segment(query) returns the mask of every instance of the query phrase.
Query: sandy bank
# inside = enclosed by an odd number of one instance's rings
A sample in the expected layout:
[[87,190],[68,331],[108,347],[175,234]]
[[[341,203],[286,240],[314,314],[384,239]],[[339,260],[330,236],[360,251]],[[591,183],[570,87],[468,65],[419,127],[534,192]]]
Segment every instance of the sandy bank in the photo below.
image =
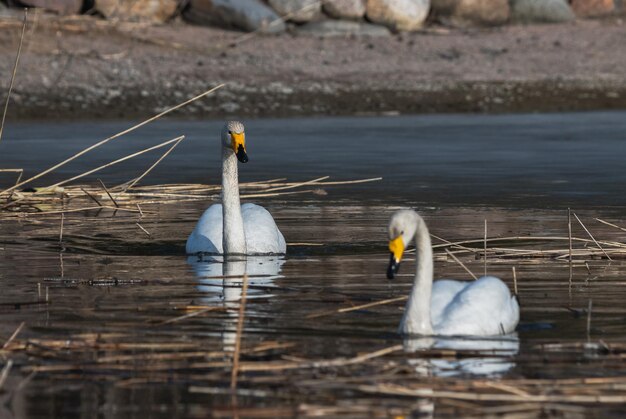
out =
[[[36,118],[126,118],[148,115],[196,94],[217,83],[227,82],[228,86],[212,97],[196,103],[177,114],[190,117],[324,115],[371,113],[550,111],[626,108],[626,25],[618,18],[553,25],[511,26],[486,30],[431,30],[427,32],[377,37],[324,38],[294,33],[277,36],[250,36],[235,32],[176,23],[154,27],[136,24],[115,24],[87,17],[59,19],[41,16],[29,25],[8,116],[9,120]],[[1,20],[0,25],[0,70],[3,92],[7,88],[21,29],[20,20]]]

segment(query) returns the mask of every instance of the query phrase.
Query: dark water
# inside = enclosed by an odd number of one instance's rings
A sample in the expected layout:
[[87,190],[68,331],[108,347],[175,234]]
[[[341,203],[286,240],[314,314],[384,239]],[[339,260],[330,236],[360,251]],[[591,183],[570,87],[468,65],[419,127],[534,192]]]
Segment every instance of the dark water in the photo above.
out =
[[[256,120],[246,121],[250,163],[240,169],[241,181],[285,177],[297,181],[328,175],[335,179],[383,177],[383,181],[348,191],[357,193],[359,200],[377,200],[393,204],[399,202],[432,205],[495,205],[523,207],[617,207],[626,205],[624,162],[626,158],[626,113],[622,112],[525,115],[462,115]],[[49,175],[41,184],[58,181],[165,140],[185,134],[188,138],[149,177],[153,183],[219,183],[220,168],[219,133],[222,122],[165,121],[152,124],[106,145]],[[9,124],[0,145],[0,167],[22,168],[31,175],[98,141],[133,125],[127,122],[93,122],[89,123]],[[106,183],[129,179],[145,170],[163,152],[157,151],[91,177],[101,177]],[[11,181],[9,175],[4,174],[5,184]]]
[[[251,162],[241,168],[242,181],[284,177],[298,181],[328,174],[337,179],[385,176],[385,182],[328,188],[329,195],[258,199],[272,213],[288,242],[288,256],[226,262],[185,257],[183,244],[206,203],[152,206],[148,216],[108,211],[66,216],[63,239],[59,244],[59,215],[0,220],[0,336],[6,340],[22,321],[26,323],[16,340],[22,347],[2,352],[15,363],[4,388],[1,417],[303,417],[482,416],[512,408],[529,416],[619,416],[626,413],[623,403],[536,402],[532,397],[517,403],[374,394],[370,387],[382,384],[461,392],[510,394],[515,385],[532,395],[581,393],[570,380],[586,380],[583,393],[626,396],[626,309],[626,264],[623,259],[580,258],[574,263],[571,280],[568,262],[546,258],[489,258],[487,272],[501,277],[512,288],[512,270],[515,266],[523,314],[516,335],[490,340],[403,339],[395,333],[402,311],[403,301],[340,313],[336,310],[408,295],[414,267],[410,256],[396,281],[384,278],[387,259],[385,226],[391,213],[400,205],[413,204],[424,214],[433,234],[451,241],[481,238],[486,218],[490,237],[533,236],[567,236],[566,212],[548,207],[576,204],[578,214],[598,240],[626,241],[626,232],[595,222],[595,216],[623,226],[623,144],[624,114],[598,114],[488,117],[457,116],[250,121],[247,125]],[[150,182],[218,182],[219,162],[213,157],[219,123],[166,122],[135,137],[117,140],[100,162],[156,142],[185,132],[190,139],[150,178]],[[41,168],[129,124],[14,125],[0,145],[0,167]],[[232,355],[235,346],[243,273],[250,275],[241,346],[241,368],[236,401],[229,394]],[[438,249],[435,260],[436,277],[469,278],[461,267]],[[313,367],[310,363],[346,360],[398,345],[402,348],[366,361]],[[127,167],[101,176],[107,183],[123,182],[143,169]],[[501,247],[567,248],[567,242],[501,243]],[[483,259],[461,253],[460,259],[476,274],[483,274]],[[98,164],[95,159],[63,170],[57,180]],[[588,237],[577,224],[572,233],[577,237]],[[136,226],[137,221],[152,234],[150,239]],[[592,300],[590,328],[586,311]],[[599,378],[615,380],[607,384],[592,381]]]

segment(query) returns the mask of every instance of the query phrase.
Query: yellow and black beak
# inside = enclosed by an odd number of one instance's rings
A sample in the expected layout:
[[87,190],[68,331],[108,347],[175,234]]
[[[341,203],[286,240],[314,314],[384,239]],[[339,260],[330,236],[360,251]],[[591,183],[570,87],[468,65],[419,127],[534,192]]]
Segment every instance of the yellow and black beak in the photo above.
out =
[[397,273],[399,269],[400,262],[402,258],[405,248],[403,240],[401,235],[394,239],[389,241],[389,249],[391,253],[390,260],[387,271],[387,278],[392,280]]
[[245,148],[245,133],[236,133],[232,132],[231,134],[230,132],[232,147],[236,155],[238,160],[242,163],[248,162],[248,157]]

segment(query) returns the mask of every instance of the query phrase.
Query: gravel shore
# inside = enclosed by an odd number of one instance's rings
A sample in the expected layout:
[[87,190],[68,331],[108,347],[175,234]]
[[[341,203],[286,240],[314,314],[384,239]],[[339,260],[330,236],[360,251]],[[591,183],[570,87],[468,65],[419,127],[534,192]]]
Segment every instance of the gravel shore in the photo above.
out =
[[[90,17],[60,18],[40,15],[30,19],[7,119],[132,118],[149,115],[223,82],[228,85],[212,96],[194,103],[176,114],[183,117],[346,115],[392,113],[561,111],[626,108],[626,24],[619,18],[580,21],[564,24],[525,26],[508,26],[492,29],[432,29],[422,32],[373,37],[324,37],[299,33],[295,30],[279,36],[251,35],[175,22],[161,26],[108,22]],[[21,31],[21,21],[17,18],[0,20],[0,70],[3,92],[7,90]]]

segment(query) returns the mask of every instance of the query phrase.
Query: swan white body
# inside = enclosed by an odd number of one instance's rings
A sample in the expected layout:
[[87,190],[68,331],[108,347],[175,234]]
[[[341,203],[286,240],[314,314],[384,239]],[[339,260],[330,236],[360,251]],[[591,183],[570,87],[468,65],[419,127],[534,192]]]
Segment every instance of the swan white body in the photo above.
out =
[[[271,215],[266,209],[256,204],[248,203],[241,205],[240,210],[242,217],[246,248],[246,255],[282,254],[286,253],[286,242]],[[186,249],[187,254],[203,253],[218,254],[224,254],[223,247],[223,209],[222,204],[213,204],[205,211],[187,240]]]
[[262,207],[254,204],[240,204],[237,159],[243,163],[248,161],[247,155],[245,151],[245,137],[243,124],[236,121],[228,121],[222,131],[222,204],[214,204],[205,211],[187,240],[186,247],[187,254],[204,253],[232,255],[248,255],[281,254],[286,253],[286,243],[282,234],[279,230],[270,213]]
[[400,210],[393,215],[389,226],[390,248],[392,255],[388,276],[393,277],[402,256],[404,250],[414,237],[417,253],[417,268],[414,282],[399,329],[400,333],[408,335],[464,335],[483,336],[507,334],[513,332],[519,321],[519,306],[516,298],[512,296],[506,284],[496,277],[486,276],[474,281],[439,280],[433,283],[433,259],[429,232],[423,219],[413,210]]

